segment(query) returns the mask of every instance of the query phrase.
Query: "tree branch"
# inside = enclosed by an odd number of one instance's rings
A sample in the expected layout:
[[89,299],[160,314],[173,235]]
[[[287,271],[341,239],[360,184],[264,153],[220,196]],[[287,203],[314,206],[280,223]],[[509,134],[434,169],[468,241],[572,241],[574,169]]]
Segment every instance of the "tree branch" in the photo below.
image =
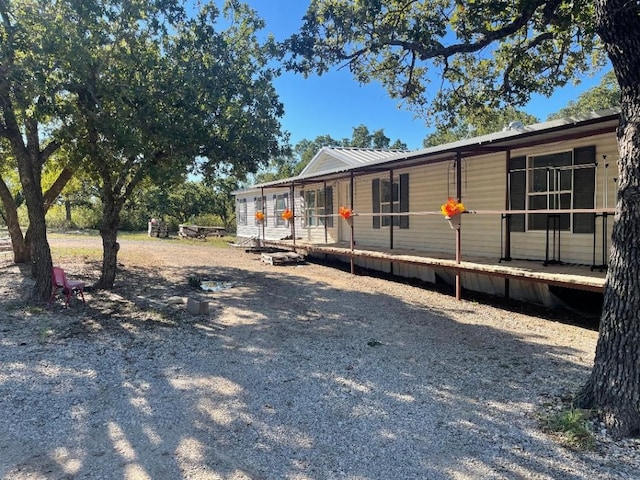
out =
[[54,141],[49,142],[41,152],[40,154],[41,158],[41,162],[44,164],[61,146],[61,144],[56,140],[52,140]]
[[[418,42],[388,38],[382,38],[368,47],[362,48],[348,54],[339,48],[328,50],[339,59],[350,62],[370,51],[374,51],[386,46],[398,47],[416,52],[421,61],[438,57],[446,58],[461,53],[471,53],[479,51],[497,40],[502,39],[517,32],[528,24],[539,7],[548,5],[545,0],[538,0],[528,5],[519,16],[509,23],[496,30],[479,32],[483,35],[475,42],[464,42],[446,46],[439,42],[434,42],[434,46],[426,46]],[[560,0],[554,0],[552,12]]]
[[548,40],[553,40],[553,35],[549,32],[544,32],[539,35],[530,41],[524,48],[520,48],[517,54],[515,54],[512,60],[505,68],[503,76],[503,84],[501,90],[503,94],[508,94],[512,92],[510,79],[509,78],[516,65],[523,55]]
[[43,199],[45,212],[47,212],[51,206],[55,201],[62,191],[68,182],[72,177],[74,173],[73,169],[65,167],[62,171],[58,176],[54,182],[44,194]]

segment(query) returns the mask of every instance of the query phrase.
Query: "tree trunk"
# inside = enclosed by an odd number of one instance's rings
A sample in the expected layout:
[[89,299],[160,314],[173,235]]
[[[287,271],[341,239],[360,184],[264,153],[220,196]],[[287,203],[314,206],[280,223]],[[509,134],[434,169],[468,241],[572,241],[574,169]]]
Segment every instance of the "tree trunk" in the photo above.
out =
[[32,272],[35,279],[35,284],[31,294],[31,300],[38,302],[48,300],[51,292],[51,279],[52,259],[47,236],[44,205],[39,185],[34,189],[35,185],[26,185],[23,180],[23,188],[29,217],[30,247],[32,266]]
[[[44,202],[41,185],[42,155],[36,140],[30,147],[25,147],[16,123],[14,122],[10,138],[18,166],[18,170],[28,212],[30,237],[30,250],[32,265],[32,272],[35,283],[30,295],[30,300],[36,302],[48,301],[51,291],[51,281],[52,261],[50,249],[47,237]],[[27,129],[29,137],[37,136],[37,129],[33,125]]]
[[2,201],[5,213],[4,218],[8,229],[12,244],[14,257],[14,262],[18,264],[30,262],[30,250],[27,245],[20,226],[17,211],[17,207],[13,197],[6,184],[1,178],[0,180],[0,201]]
[[115,200],[108,192],[103,193],[103,211],[102,224],[100,230],[103,242],[103,259],[101,276],[96,285],[97,288],[105,289],[109,289],[113,288],[116,276],[117,268],[117,257],[119,249],[119,245],[117,242],[117,233],[120,221],[121,203]]
[[73,226],[72,225],[72,208],[70,200],[68,198],[64,200],[65,211],[65,215],[66,225],[69,227]]
[[612,236],[611,251],[598,341],[593,369],[590,377],[580,393],[576,403],[582,408],[597,408],[612,435],[617,438],[640,433],[640,321],[638,315],[640,311],[640,247],[640,232],[637,227],[640,223],[640,190],[638,184],[640,149],[640,107],[630,119],[624,115],[619,131],[620,162],[619,190]]
[[638,275],[640,268],[640,152],[640,57],[637,53],[640,49],[640,22],[637,3],[624,0],[598,0],[596,4],[597,12],[598,32],[605,45],[621,88],[621,120],[618,132],[619,161],[618,190],[608,273],[599,336],[593,370],[590,377],[575,402],[581,407],[597,409],[612,435],[617,438],[640,433],[640,316],[640,279]]

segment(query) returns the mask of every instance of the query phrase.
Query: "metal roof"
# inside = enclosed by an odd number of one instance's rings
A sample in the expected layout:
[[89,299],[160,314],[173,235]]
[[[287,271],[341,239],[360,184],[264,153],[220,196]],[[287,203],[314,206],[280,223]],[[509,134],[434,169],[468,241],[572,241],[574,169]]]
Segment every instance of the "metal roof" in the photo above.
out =
[[[323,148],[325,154],[332,153],[345,162],[346,166],[311,174],[302,173],[298,176],[251,186],[233,193],[247,192],[262,188],[300,184],[343,178],[346,173],[363,174],[395,168],[402,168],[429,163],[435,163],[452,159],[457,153],[466,156],[480,155],[492,152],[506,151],[546,143],[550,143],[615,131],[619,122],[620,108],[614,108],[567,118],[525,126],[516,126],[502,131],[418,150],[401,152],[379,151],[379,157],[375,158],[375,150],[369,150],[370,155],[365,155],[364,149]],[[348,154],[343,150],[359,150]],[[348,162],[343,159],[348,158]]]
[[369,148],[344,147],[322,147],[300,174],[300,176],[305,176],[311,170],[313,170],[314,165],[328,157],[336,159],[343,162],[348,166],[354,167],[376,161],[393,158],[398,154],[407,152],[407,150],[373,149]]

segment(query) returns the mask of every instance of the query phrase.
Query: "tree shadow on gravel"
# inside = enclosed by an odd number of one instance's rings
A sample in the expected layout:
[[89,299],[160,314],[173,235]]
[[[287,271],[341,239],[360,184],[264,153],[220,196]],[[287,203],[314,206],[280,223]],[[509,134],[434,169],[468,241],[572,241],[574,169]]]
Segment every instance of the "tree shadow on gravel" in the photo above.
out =
[[[332,478],[546,478],[563,479],[606,478],[627,465],[601,465],[594,454],[567,451],[539,432],[535,417],[536,403],[582,384],[588,372],[577,350],[549,345],[538,329],[514,334],[475,321],[468,323],[453,319],[461,313],[472,316],[486,313],[473,303],[428,305],[418,299],[409,303],[391,294],[358,292],[358,278],[346,289],[296,274],[306,266],[261,268],[256,271],[195,265],[185,269],[123,268],[114,292],[92,292],[86,308],[77,304],[28,316],[17,310],[7,313],[0,329],[0,412],[0,477],[5,478],[223,478],[227,479]],[[167,300],[175,296],[193,296],[210,303],[209,315],[192,315]],[[213,281],[234,282],[232,287],[208,294],[190,289],[186,278],[193,273]]]

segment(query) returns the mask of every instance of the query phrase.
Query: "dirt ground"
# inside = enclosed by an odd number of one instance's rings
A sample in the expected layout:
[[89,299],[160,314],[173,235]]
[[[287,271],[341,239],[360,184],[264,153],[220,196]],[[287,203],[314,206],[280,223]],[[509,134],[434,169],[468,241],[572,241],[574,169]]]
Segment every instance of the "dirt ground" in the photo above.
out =
[[[207,242],[151,239],[121,241],[118,276],[113,291],[87,290],[85,306],[75,297],[67,309],[58,298],[51,307],[27,305],[20,297],[32,284],[27,272],[0,258],[0,413],[0,478],[22,480],[91,478],[277,479],[500,478],[632,479],[640,466],[638,441],[613,442],[599,430],[597,449],[587,452],[570,451],[540,428],[539,415],[578,388],[586,377],[594,355],[597,331],[557,320],[566,314],[511,305],[507,309],[469,300],[458,302],[450,296],[385,279],[352,274],[317,264],[274,266],[261,262],[259,255],[232,248],[216,248]],[[100,238],[64,236],[50,239],[55,264],[63,267],[70,278],[92,284],[100,275]],[[208,303],[208,314],[189,314],[184,303],[190,298]],[[209,292],[193,287],[193,277],[212,287]]]

